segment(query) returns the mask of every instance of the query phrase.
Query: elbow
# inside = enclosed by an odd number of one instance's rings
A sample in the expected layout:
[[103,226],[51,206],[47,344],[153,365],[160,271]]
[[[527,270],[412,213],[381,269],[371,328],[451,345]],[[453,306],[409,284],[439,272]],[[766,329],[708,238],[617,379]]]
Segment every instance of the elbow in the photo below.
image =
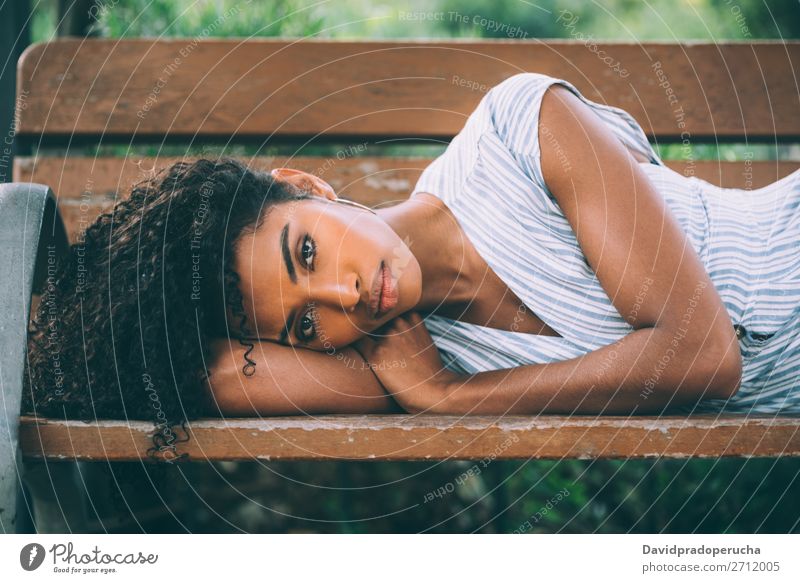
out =
[[703,376],[704,386],[702,399],[729,399],[736,395],[741,385],[743,373],[742,359],[738,341],[736,334],[732,333],[716,341],[711,348],[706,348],[700,352],[706,370]]
[[238,397],[237,391],[232,390],[239,384],[234,381],[232,382],[230,371],[223,368],[209,371],[209,376],[203,381],[203,392],[207,410],[209,415],[220,415],[224,416],[240,414],[240,410],[241,404]]
[[736,395],[741,385],[743,373],[743,369],[741,357],[737,343],[736,348],[735,356],[729,357],[724,365],[723,382],[715,384],[715,392],[716,398],[725,399],[730,399]]
[[202,383],[203,397],[206,404],[207,413],[212,416],[244,416],[253,414],[252,405],[246,397],[239,374],[239,369],[237,368],[238,348],[232,352],[230,346],[226,341],[218,340],[211,343],[211,355],[208,361],[207,376]]

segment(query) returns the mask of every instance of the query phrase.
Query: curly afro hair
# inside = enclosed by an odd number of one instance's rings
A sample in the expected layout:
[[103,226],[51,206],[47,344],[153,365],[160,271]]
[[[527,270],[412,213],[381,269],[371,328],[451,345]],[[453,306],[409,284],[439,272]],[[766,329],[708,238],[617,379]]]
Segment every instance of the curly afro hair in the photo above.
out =
[[[235,243],[242,234],[258,229],[271,205],[307,198],[311,195],[232,159],[181,161],[133,187],[130,197],[117,203],[113,210],[98,217],[68,252],[47,285],[31,322],[28,351],[28,373],[23,398],[23,413],[82,420],[102,418],[154,420],[157,426],[151,451],[175,452],[173,427],[203,414],[211,404],[204,384],[209,374],[204,364],[210,339],[229,335],[251,350],[254,346],[243,338],[249,336],[236,274],[231,267]],[[255,368],[247,350],[243,371],[251,376]],[[228,325],[228,313],[238,320],[238,328]]]

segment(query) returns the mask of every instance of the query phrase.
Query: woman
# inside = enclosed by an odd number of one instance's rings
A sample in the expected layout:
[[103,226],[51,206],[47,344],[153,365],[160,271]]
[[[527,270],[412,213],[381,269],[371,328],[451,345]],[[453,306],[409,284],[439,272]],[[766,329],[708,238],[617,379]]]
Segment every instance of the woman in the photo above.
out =
[[[87,231],[83,262],[90,264],[90,285],[65,290],[79,263],[76,250],[60,274],[57,296],[43,298],[32,340],[30,410],[61,411],[76,416],[154,416],[166,423],[208,413],[232,415],[398,411],[474,414],[594,413],[652,413],[667,410],[799,412],[800,298],[800,171],[755,193],[720,189],[694,178],[685,178],[664,167],[634,120],[622,110],[589,102],[568,82],[528,72],[511,77],[488,92],[449,147],[424,172],[407,202],[375,211],[338,199],[331,186],[312,174],[284,168],[265,176],[231,161],[176,164],[164,176],[141,185]],[[60,378],[48,359],[49,315],[55,311],[62,339]]]

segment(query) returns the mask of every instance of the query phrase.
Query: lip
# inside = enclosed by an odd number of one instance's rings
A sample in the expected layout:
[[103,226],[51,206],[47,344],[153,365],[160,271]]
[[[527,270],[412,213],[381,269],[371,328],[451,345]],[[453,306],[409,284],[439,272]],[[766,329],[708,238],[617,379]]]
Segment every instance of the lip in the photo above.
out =
[[373,278],[372,289],[369,302],[369,312],[374,320],[378,320],[391,311],[398,304],[398,294],[397,285],[390,268],[386,265],[384,261],[380,261],[377,272]]
[[372,281],[371,290],[369,298],[369,313],[373,319],[378,319],[379,315],[378,313],[379,309],[382,286],[383,286],[383,275],[384,261],[382,260],[378,266]]

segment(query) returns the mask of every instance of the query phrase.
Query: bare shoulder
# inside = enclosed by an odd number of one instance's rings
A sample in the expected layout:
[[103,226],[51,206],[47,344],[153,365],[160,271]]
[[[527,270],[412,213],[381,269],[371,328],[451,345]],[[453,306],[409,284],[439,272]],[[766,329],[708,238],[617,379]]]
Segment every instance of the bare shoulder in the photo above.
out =
[[[618,144],[637,162],[650,162],[645,156],[624,146],[582,100],[566,86],[559,84],[553,84],[546,89],[542,99],[539,122],[539,140],[543,150],[547,147],[558,150],[558,140],[585,141],[589,134],[588,127],[591,125],[607,135],[609,139]],[[585,131],[576,133],[558,130],[570,127],[574,128],[577,121]]]

